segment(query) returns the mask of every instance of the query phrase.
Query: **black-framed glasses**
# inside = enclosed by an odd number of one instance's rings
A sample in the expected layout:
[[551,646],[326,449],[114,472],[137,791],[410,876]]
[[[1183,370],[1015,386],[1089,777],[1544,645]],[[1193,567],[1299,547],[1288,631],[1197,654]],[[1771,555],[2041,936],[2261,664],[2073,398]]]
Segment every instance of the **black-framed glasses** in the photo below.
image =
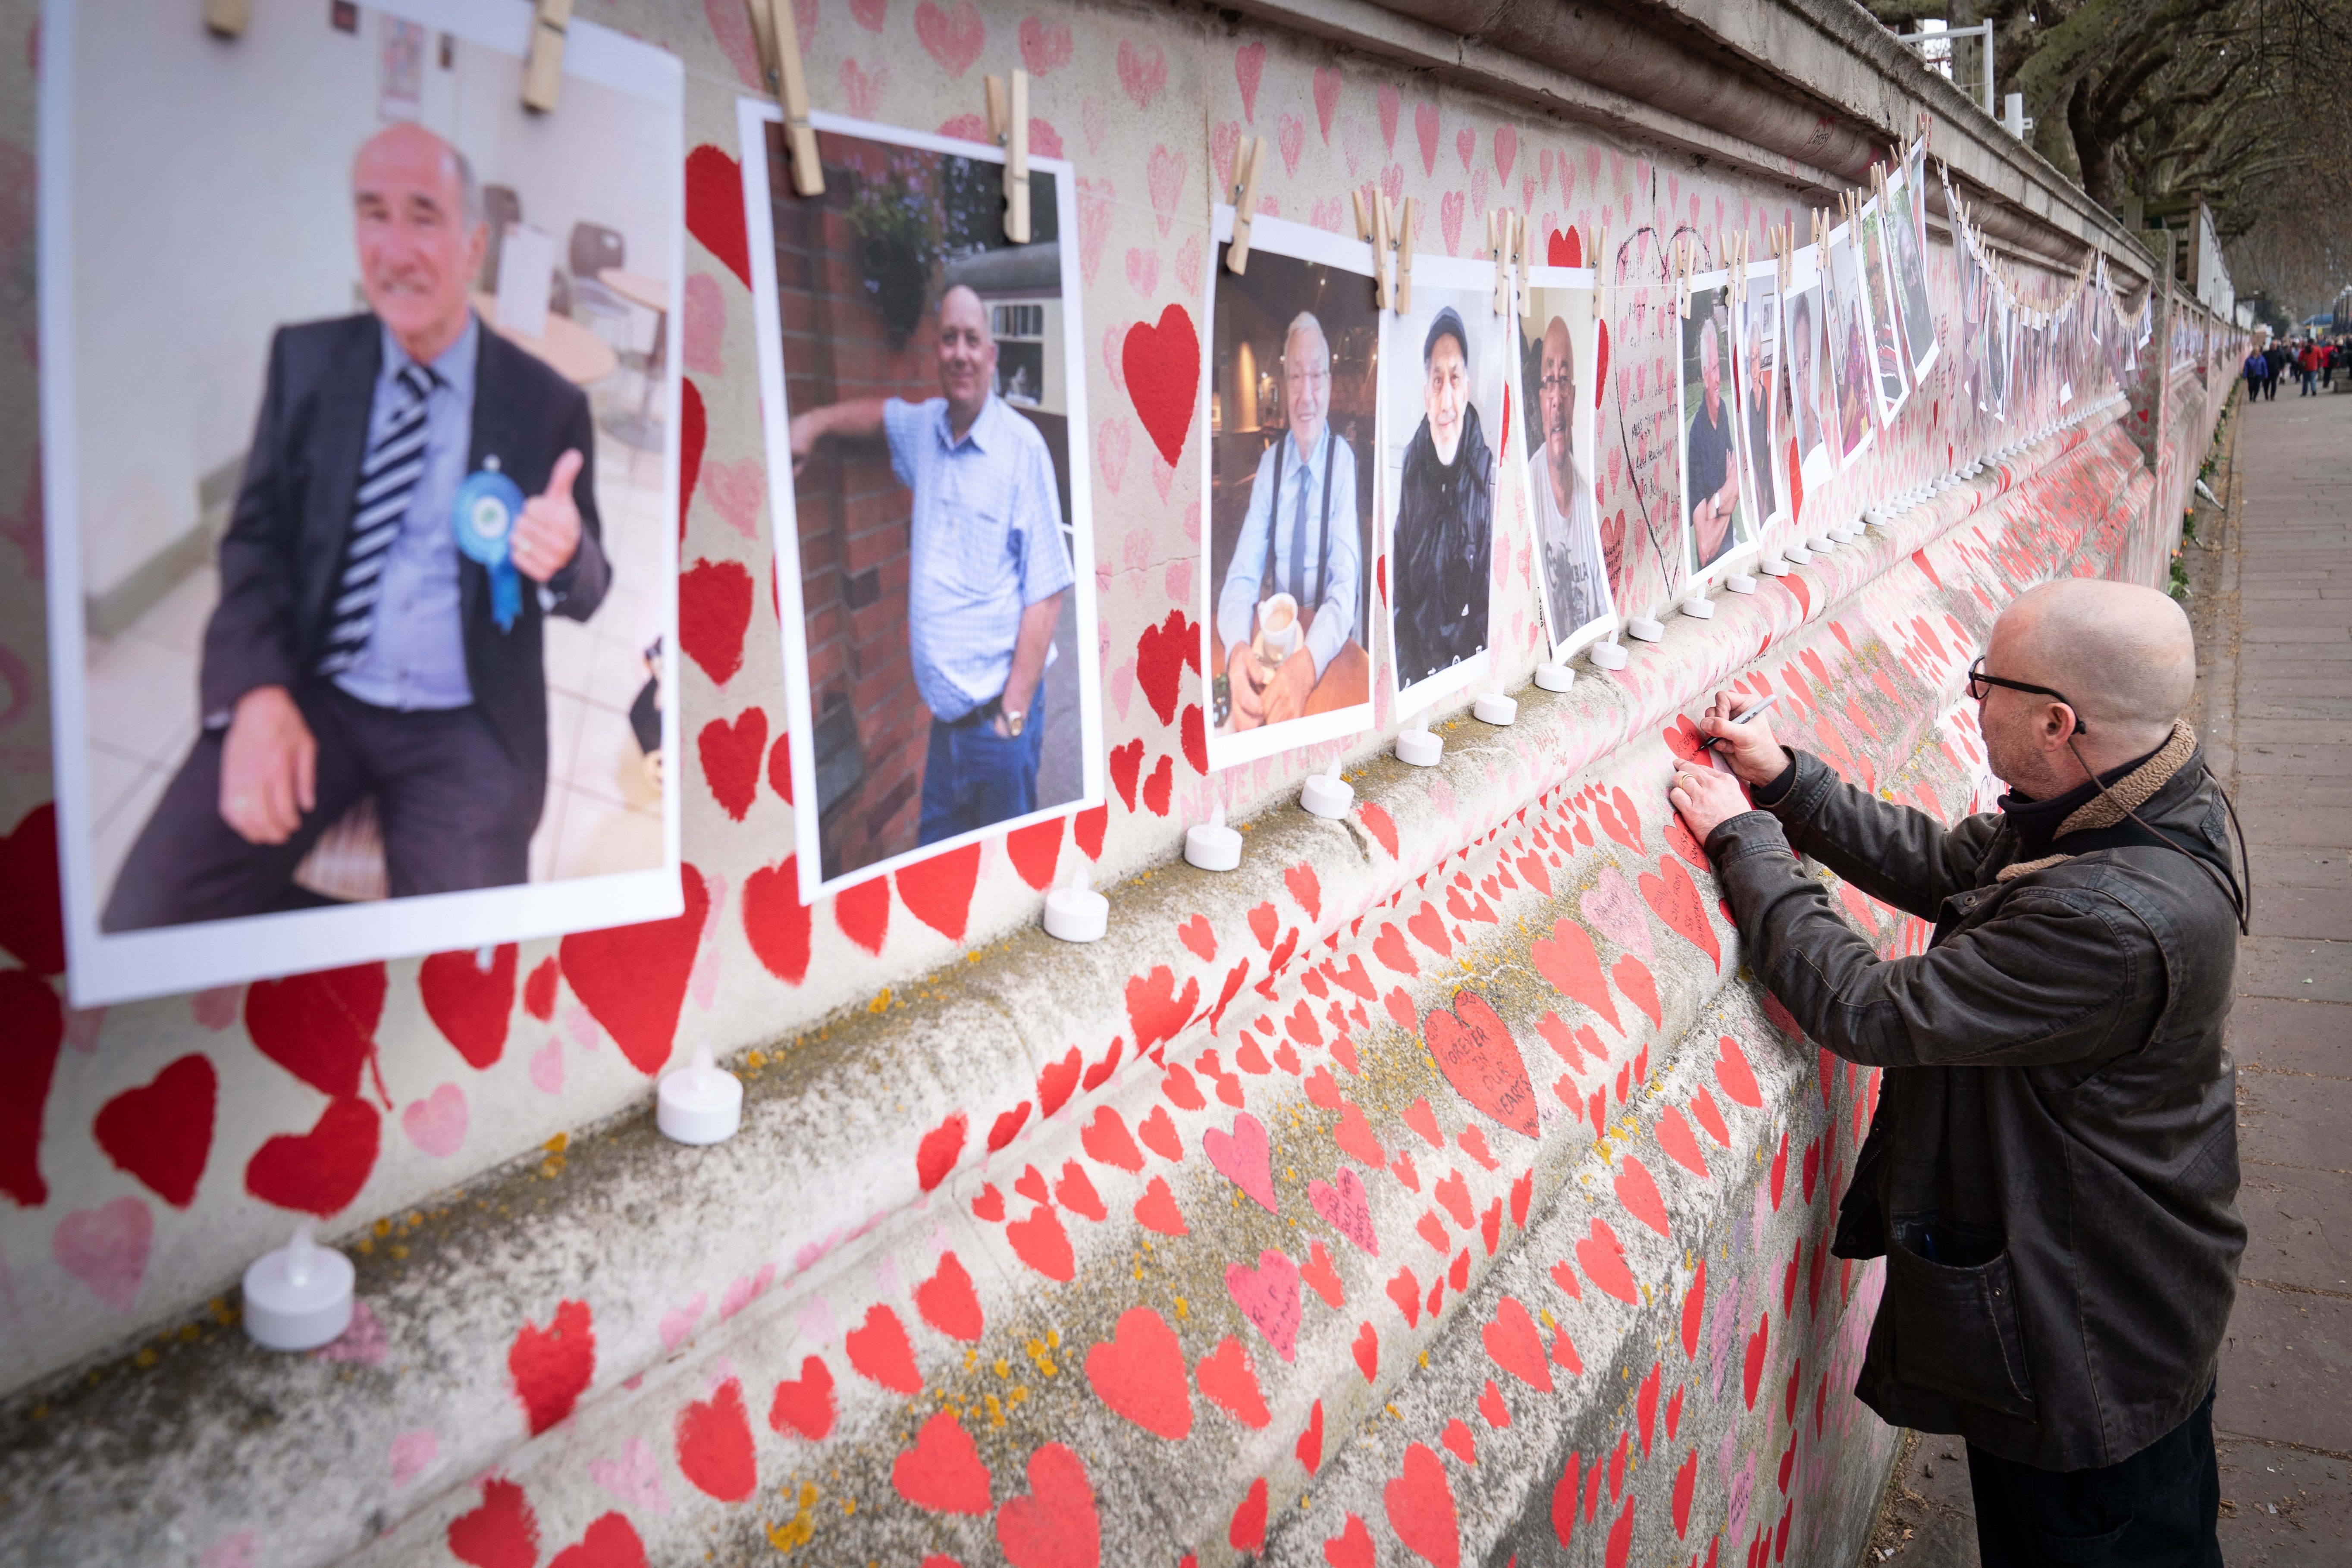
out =
[[2050,688],[1991,676],[1983,672],[1984,656],[1979,656],[1971,666],[1968,677],[1967,689],[1970,698],[1980,702],[1989,696],[1990,689],[1997,687],[2051,698],[2065,705],[2075,713],[2075,732],[2087,732],[2087,723],[2082,720],[2079,710],[2064,694]]

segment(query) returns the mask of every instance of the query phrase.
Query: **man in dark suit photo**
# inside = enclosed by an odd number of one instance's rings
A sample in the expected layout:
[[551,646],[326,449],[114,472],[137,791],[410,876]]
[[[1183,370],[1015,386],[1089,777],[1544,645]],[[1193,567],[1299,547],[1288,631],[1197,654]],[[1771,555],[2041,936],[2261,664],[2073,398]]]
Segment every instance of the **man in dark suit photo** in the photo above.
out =
[[[595,499],[593,427],[587,397],[541,362],[485,328],[468,301],[488,237],[480,189],[465,157],[436,134],[404,122],[369,138],[352,165],[353,233],[367,313],[281,328],[273,340],[261,407],[218,558],[222,591],[202,642],[200,735],[133,845],[105,908],[102,929],[121,931],[257,914],[304,903],[292,879],[311,845],[359,799],[375,799],[393,898],[521,883],[546,793],[550,744],[541,637],[545,615],[587,620],[611,587]],[[494,473],[525,496],[502,535],[460,547],[455,519]]]

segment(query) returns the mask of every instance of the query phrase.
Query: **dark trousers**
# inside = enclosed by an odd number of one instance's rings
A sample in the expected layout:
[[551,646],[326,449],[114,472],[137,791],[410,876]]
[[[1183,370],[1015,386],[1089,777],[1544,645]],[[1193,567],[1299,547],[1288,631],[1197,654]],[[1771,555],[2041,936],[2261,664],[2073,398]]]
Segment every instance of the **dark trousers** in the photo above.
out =
[[983,721],[960,726],[931,721],[921,799],[919,842],[925,846],[1026,815],[1036,809],[1036,785],[1045,725],[1045,680],[1040,678],[1019,738],[999,738],[992,721]]
[[2316,372],[2299,368],[2297,374],[2300,384],[2299,395],[2304,396],[2315,395],[2315,383]]
[[2222,1560],[2216,1534],[2219,1498],[2218,1465],[2212,1439],[2213,1393],[2210,1390],[2196,1410],[2178,1426],[2138,1453],[2111,1466],[2068,1472],[2045,1471],[1996,1457],[1970,1443],[1967,1450],[1981,1563],[2006,1568],[2040,1568],[2041,1564],[2098,1565],[2102,1568],[2221,1568]]
[[396,897],[470,889],[527,881],[529,845],[542,802],[478,707],[411,713],[376,708],[321,681],[296,694],[317,744],[315,805],[287,842],[275,846],[248,844],[220,816],[220,778],[226,731],[203,732],[139,835],[117,879],[101,921],[102,930],[118,931],[241,917],[287,907],[295,871],[316,840],[361,797],[374,795],[383,837],[389,892]]

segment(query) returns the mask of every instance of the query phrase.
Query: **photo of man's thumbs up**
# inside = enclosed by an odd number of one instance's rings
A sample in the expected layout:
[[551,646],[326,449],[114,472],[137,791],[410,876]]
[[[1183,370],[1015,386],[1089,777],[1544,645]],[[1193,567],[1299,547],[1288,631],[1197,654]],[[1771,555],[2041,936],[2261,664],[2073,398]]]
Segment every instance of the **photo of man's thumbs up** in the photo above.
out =
[[514,528],[510,546],[511,559],[522,576],[542,584],[569,563],[578,548],[581,532],[581,518],[571,491],[584,461],[578,449],[566,449],[557,459],[543,492],[528,500]]

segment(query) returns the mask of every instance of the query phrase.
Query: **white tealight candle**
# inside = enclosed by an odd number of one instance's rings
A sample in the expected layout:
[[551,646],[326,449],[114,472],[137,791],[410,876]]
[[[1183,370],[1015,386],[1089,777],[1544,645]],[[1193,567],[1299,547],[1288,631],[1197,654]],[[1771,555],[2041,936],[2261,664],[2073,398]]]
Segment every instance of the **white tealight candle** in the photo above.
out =
[[1681,613],[1686,616],[1698,619],[1712,619],[1716,613],[1716,605],[1702,591],[1688,595],[1680,605]]
[[1515,699],[1498,692],[1478,694],[1474,700],[1473,710],[1475,717],[1484,722],[1499,727],[1510,725],[1515,722],[1517,704]]
[[1563,692],[1570,689],[1574,680],[1574,670],[1567,665],[1557,661],[1547,660],[1537,665],[1533,677],[1534,682],[1539,689],[1550,692]]
[[1654,643],[1662,640],[1665,631],[1661,622],[1655,618],[1637,615],[1628,617],[1624,627],[1626,635],[1639,640]]
[[1079,867],[1074,884],[1055,889],[1046,895],[1042,921],[1045,931],[1058,939],[1074,942],[1090,942],[1102,939],[1108,929],[1108,898],[1091,889],[1084,866]]
[[299,1225],[287,1247],[268,1252],[250,1265],[244,1274],[242,1323],[250,1339],[266,1349],[289,1352],[307,1351],[332,1342],[348,1329],[353,1311],[354,1267],[339,1250],[316,1245],[310,1222]]
[[1728,592],[1747,595],[1755,594],[1758,590],[1758,584],[1753,576],[1739,573],[1732,573],[1726,577],[1724,585]]
[[1395,744],[1395,753],[1401,761],[1413,766],[1425,768],[1434,766],[1442,757],[1444,745],[1442,738],[1431,732],[1417,721],[1413,727],[1399,732]]
[[1588,651],[1591,662],[1598,668],[1612,671],[1624,669],[1629,662],[1630,656],[1621,645],[1612,640],[1593,643]]
[[1352,807],[1355,791],[1341,775],[1341,763],[1335,758],[1328,773],[1308,775],[1302,784],[1301,804],[1304,809],[1316,816],[1333,820],[1343,818]]
[[1788,563],[1777,552],[1761,558],[1758,564],[1758,571],[1767,576],[1778,576],[1786,575],[1790,569]]
[[1213,807],[1210,821],[1188,828],[1184,853],[1186,861],[1196,868],[1212,871],[1229,871],[1237,868],[1241,856],[1242,841],[1239,832],[1226,825],[1223,803],[1218,802]]
[[1837,542],[1826,530],[1813,536],[1807,541],[1807,546],[1815,556],[1822,556],[1831,552]]
[[735,1076],[717,1067],[708,1043],[698,1043],[689,1065],[664,1076],[657,1089],[656,1121],[658,1130],[670,1140],[690,1145],[709,1145],[727,1141],[740,1128],[743,1085]]
[[1782,548],[1786,562],[1797,564],[1808,563],[1813,557],[1813,551],[1802,542],[1793,541]]

